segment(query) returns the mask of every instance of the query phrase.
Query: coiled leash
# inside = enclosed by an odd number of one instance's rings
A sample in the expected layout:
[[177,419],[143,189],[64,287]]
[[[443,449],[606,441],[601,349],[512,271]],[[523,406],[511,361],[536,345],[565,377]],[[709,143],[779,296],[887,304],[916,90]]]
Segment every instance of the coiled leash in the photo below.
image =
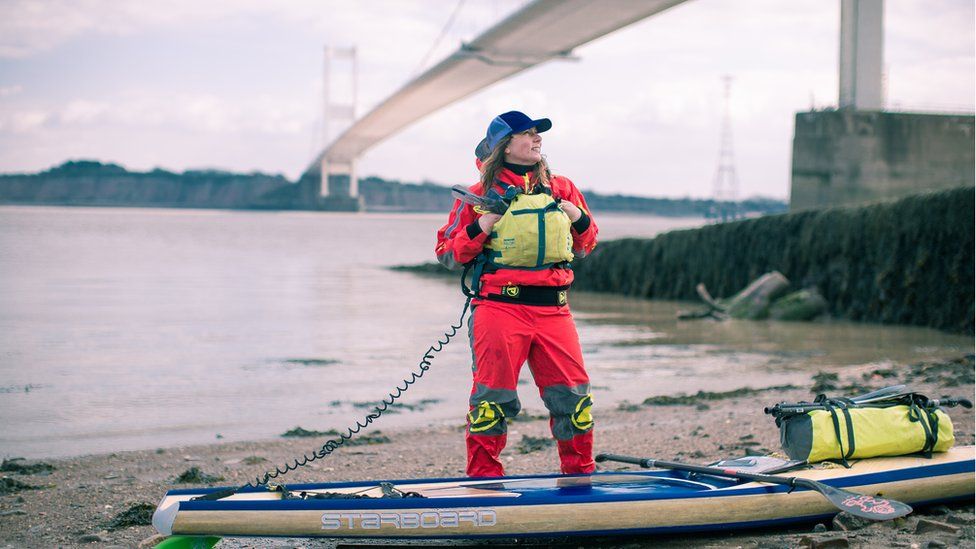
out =
[[[424,354],[415,371],[410,372],[409,377],[405,378],[375,408],[362,419],[358,421],[337,438],[329,440],[320,448],[275,468],[274,471],[269,471],[242,486],[213,492],[192,499],[197,500],[218,500],[232,495],[245,488],[256,488],[263,485],[272,491],[282,491],[287,498],[293,496],[283,485],[270,482],[279,477],[329,455],[383,415],[400,397],[430,369],[434,358],[456,335],[463,326],[464,319],[469,310],[473,294],[466,292],[466,299],[457,323],[452,325]],[[467,291],[464,280],[472,266],[470,262],[465,268],[461,276],[462,285]],[[384,488],[384,497],[404,497],[397,495],[388,495]]]

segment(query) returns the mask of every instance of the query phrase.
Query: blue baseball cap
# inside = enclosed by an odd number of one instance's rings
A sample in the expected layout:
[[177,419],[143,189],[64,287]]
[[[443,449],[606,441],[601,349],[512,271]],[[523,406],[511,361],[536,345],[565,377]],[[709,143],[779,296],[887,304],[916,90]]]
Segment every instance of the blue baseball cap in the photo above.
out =
[[501,140],[507,136],[525,131],[531,128],[535,128],[540,133],[544,132],[550,129],[552,125],[551,121],[547,118],[534,120],[523,113],[518,111],[509,111],[494,118],[489,125],[484,143],[489,152],[495,148]]

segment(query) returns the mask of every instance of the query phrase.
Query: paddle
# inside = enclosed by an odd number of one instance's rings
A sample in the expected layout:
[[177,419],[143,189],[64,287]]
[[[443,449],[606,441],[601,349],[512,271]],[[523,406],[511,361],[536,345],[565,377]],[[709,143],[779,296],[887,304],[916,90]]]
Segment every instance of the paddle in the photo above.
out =
[[461,185],[455,185],[452,189],[452,195],[457,199],[465,203],[481,207],[493,213],[503,215],[507,210],[508,204],[500,199],[486,197],[472,193]]
[[[897,385],[887,387],[859,396],[849,398],[848,400],[858,406],[875,405],[884,402],[895,403],[908,397],[913,401],[927,409],[934,409],[940,407],[949,407],[962,406],[966,408],[972,408],[973,404],[970,400],[963,398],[946,398],[929,400],[922,396],[919,400],[914,397],[916,393],[907,389],[905,385]],[[794,403],[781,402],[773,406],[764,408],[764,412],[777,418],[810,412],[810,411],[827,409],[825,403],[815,401]]]
[[880,400],[884,400],[894,396],[903,394],[906,387],[904,384],[882,387],[874,391],[850,398],[851,401],[859,403],[865,403]]
[[912,508],[908,505],[894,500],[859,494],[831,486],[814,480],[795,477],[786,477],[742,472],[731,469],[724,469],[686,464],[647,458],[640,458],[608,454],[600,454],[595,457],[596,462],[613,461],[634,464],[646,468],[653,467],[768,483],[786,485],[792,488],[799,486],[807,487],[820,493],[837,508],[856,516],[871,520],[888,520],[904,516],[912,512]]
[[[856,404],[861,405],[882,401],[893,400],[911,393],[910,391],[906,392],[906,385],[895,385],[886,387],[861,395],[849,398],[850,401]],[[791,403],[781,402],[773,406],[764,408],[764,413],[778,417],[805,413],[814,410],[820,410],[825,409],[825,405],[817,402],[807,402]]]

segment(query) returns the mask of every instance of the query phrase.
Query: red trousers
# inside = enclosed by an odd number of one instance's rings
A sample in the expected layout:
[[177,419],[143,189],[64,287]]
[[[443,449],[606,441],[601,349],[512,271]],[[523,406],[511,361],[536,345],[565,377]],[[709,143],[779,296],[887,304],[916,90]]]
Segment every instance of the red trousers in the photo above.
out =
[[498,457],[506,444],[507,427],[505,419],[516,416],[521,408],[516,389],[521,366],[527,361],[544,403],[550,413],[550,429],[556,441],[562,473],[589,473],[595,469],[592,453],[593,438],[589,379],[584,367],[577,331],[568,306],[537,306],[481,301],[473,310],[468,324],[473,358],[473,387],[471,393],[466,436],[468,476],[482,477],[503,476],[505,471]]

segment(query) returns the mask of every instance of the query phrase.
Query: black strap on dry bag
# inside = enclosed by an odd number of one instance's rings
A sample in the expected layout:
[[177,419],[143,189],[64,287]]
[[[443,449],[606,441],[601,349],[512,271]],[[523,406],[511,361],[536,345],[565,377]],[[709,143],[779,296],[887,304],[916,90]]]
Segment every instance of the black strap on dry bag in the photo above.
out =
[[[856,404],[848,399],[829,399],[823,394],[819,394],[813,402],[823,405],[825,410],[830,413],[840,453],[840,458],[841,462],[845,468],[852,468],[847,459],[852,457],[856,449],[853,422],[848,407]],[[847,450],[844,449],[844,443],[842,439],[838,414],[838,408],[844,416],[847,434]]]
[[[925,437],[925,442],[921,452],[925,457],[930,458],[938,440],[938,419],[935,406],[930,406],[926,399],[920,395],[913,395],[908,404],[909,411],[908,416],[910,421],[919,423],[924,431]],[[916,396],[924,399],[920,406]]]

